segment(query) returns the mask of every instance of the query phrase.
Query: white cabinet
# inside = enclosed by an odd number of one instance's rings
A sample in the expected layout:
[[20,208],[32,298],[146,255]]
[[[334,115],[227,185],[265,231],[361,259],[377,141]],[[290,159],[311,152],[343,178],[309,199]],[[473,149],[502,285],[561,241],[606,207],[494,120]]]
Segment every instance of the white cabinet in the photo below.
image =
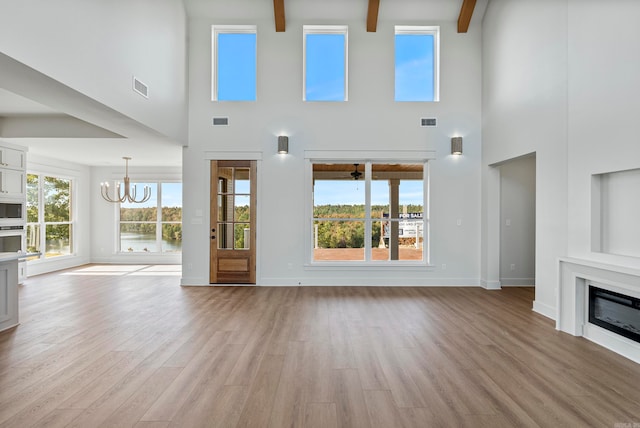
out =
[[25,196],[26,181],[25,171],[0,168],[0,198],[23,199]]
[[18,275],[17,260],[13,260],[0,262],[0,331],[10,328],[18,324]]
[[8,147],[4,147],[0,146],[0,167],[21,170],[25,170],[26,166],[26,160],[25,151],[23,150]]

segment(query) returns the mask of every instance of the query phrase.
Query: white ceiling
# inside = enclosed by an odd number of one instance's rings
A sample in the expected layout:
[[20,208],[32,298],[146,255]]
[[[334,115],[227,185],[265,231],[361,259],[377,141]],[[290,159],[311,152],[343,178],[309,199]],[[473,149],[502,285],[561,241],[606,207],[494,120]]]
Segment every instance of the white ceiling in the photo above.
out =
[[[378,16],[378,21],[457,21],[463,0],[380,0]],[[298,21],[321,20],[361,20],[365,24],[368,10],[368,0],[284,0],[286,19]],[[189,17],[200,17],[224,19],[240,19],[248,21],[254,20],[273,19],[273,0],[183,0]],[[477,0],[472,22],[483,17],[488,0]]]
[[[123,156],[130,156],[132,165],[143,166],[181,166],[182,147],[161,137],[155,138],[152,130],[133,129],[128,139],[46,106],[38,102],[0,88],[0,138],[5,141],[29,147],[29,153],[94,166],[121,165]],[[433,22],[440,21],[457,21],[463,0],[380,0],[378,20],[384,21],[417,23],[421,21]],[[333,20],[341,22],[361,19],[365,27],[367,14],[368,0],[284,0],[287,21],[307,22]],[[273,0],[183,0],[188,16],[192,18],[201,17],[211,19],[253,21],[273,20]],[[40,124],[41,129],[61,130],[63,124],[76,125],[77,135],[56,135],[54,131],[49,135],[28,135],[29,121]],[[489,0],[477,0],[472,23],[481,20]],[[68,126],[64,129],[71,129],[75,126]]]

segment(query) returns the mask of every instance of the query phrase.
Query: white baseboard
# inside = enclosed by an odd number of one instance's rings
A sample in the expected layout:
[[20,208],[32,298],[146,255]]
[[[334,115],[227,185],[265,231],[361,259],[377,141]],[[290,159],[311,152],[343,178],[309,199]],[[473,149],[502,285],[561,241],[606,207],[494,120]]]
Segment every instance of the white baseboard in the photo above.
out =
[[535,286],[535,278],[503,278],[499,281],[502,287],[510,287],[514,286],[517,287],[524,286],[531,287]]
[[500,290],[501,288],[501,282],[499,281],[493,281],[481,280],[480,282],[480,286],[488,290]]
[[546,304],[536,301],[534,301],[532,310],[535,312],[553,320],[557,319],[556,318],[556,308]]

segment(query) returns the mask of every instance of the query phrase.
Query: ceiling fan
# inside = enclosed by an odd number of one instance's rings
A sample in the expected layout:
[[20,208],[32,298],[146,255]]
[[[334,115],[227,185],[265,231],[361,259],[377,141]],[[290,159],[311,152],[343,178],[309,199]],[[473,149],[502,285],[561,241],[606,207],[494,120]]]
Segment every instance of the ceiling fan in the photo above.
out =
[[358,167],[359,165],[360,164],[356,163],[354,164],[355,170],[349,174],[355,179],[353,180],[358,180],[361,175],[363,175],[362,173],[358,171]]

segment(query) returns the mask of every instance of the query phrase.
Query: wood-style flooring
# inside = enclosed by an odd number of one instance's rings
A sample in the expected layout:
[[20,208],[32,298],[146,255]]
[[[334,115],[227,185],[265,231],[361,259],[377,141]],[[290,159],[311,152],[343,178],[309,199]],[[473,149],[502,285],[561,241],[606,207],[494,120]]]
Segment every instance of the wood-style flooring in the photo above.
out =
[[640,426],[640,366],[586,340],[555,331],[553,321],[532,312],[533,288],[516,288],[490,292],[479,288],[307,287],[179,287],[179,274],[164,266],[91,266],[29,278],[20,289],[20,327],[0,334],[0,426],[5,427],[272,427],[623,427]]

